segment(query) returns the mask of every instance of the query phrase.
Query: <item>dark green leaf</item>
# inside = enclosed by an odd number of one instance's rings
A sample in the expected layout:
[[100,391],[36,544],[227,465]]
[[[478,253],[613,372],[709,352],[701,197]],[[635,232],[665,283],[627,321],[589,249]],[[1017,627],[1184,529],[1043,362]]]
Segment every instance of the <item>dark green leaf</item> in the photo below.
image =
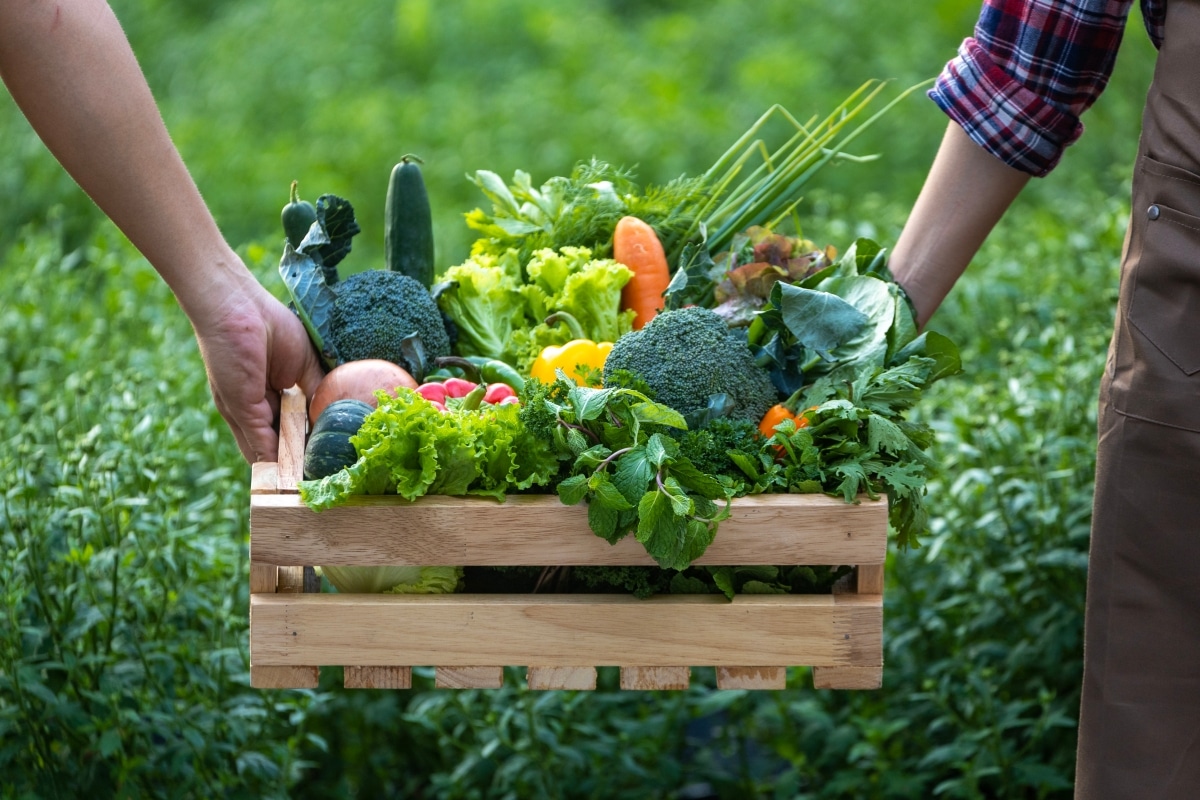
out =
[[588,490],[588,478],[583,475],[575,475],[560,481],[557,486],[557,491],[562,502],[566,505],[574,505],[582,501],[587,494]]
[[802,288],[778,281],[772,289],[771,303],[780,309],[784,323],[800,345],[822,353],[827,353],[862,333],[869,323],[868,316],[850,303],[833,293]]

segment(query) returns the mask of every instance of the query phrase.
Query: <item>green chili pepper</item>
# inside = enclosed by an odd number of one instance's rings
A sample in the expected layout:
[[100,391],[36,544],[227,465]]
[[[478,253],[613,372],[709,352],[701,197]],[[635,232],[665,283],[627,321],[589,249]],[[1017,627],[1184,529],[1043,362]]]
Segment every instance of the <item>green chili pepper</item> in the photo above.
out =
[[480,384],[463,398],[459,409],[465,411],[473,411],[478,409],[486,393],[486,385]]

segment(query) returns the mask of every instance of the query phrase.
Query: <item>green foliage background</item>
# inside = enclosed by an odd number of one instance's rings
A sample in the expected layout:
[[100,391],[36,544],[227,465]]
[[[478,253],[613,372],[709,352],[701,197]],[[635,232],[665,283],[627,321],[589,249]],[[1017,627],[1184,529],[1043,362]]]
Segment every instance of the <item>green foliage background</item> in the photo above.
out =
[[[885,689],[870,693],[815,692],[800,668],[784,693],[713,692],[708,672],[697,669],[693,691],[658,695],[619,693],[608,669],[597,693],[526,693],[513,678],[502,692],[436,692],[423,672],[410,692],[343,692],[333,669],[318,692],[255,692],[247,686],[245,548],[248,471],[211,403],[190,329],[163,285],[49,157],[5,95],[0,106],[0,431],[0,796],[171,796],[684,797],[707,793],[728,797],[1067,797],[1072,776],[1095,418],[1094,399],[1111,321],[1140,106],[1154,58],[1135,14],[1111,88],[1085,119],[1089,130],[1052,177],[1030,186],[933,323],[962,345],[968,374],[938,386],[920,410],[938,430],[944,473],[930,488],[933,529],[921,550],[892,554],[886,594]],[[265,284],[277,292],[278,214],[293,178],[306,198],[333,191],[353,200],[365,229],[351,259],[366,267],[381,259],[383,197],[390,165],[408,151],[424,157],[442,265],[461,259],[470,239],[460,216],[481,200],[464,174],[479,168],[545,179],[592,155],[636,168],[646,182],[702,171],[774,101],[803,117],[827,111],[867,78],[892,78],[897,90],[937,74],[978,14],[973,0],[940,0],[922,5],[766,0],[608,2],[499,0],[301,3],[122,0],[115,3],[179,146],[224,230]],[[807,236],[843,248],[858,234],[893,242],[946,123],[929,101],[914,96],[893,110],[860,144],[881,160],[827,170],[800,208]]]

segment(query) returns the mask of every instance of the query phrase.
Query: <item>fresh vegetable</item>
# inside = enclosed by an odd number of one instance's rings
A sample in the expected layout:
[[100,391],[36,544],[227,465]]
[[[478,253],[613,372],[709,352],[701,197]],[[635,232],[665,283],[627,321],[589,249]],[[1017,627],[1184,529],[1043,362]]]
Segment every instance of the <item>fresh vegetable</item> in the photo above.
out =
[[509,185],[494,172],[483,170],[475,172],[474,181],[491,203],[491,210],[476,209],[467,215],[467,224],[482,235],[473,246],[473,255],[516,251],[521,261],[527,261],[536,252],[544,249],[559,250],[565,247],[587,247],[599,258],[610,255],[614,227],[622,216],[633,215],[645,220],[659,231],[675,239],[693,226],[693,213],[706,197],[703,179],[681,178],[661,186],[639,187],[631,172],[593,158],[577,164],[569,176],[554,176],[539,187],[535,187],[529,174],[518,169]]
[[566,344],[571,333],[565,328],[545,324],[544,319],[555,312],[566,312],[576,319],[585,338],[595,341],[612,341],[631,329],[633,313],[620,310],[621,291],[631,276],[628,268],[610,259],[594,259],[591,249],[570,247],[557,251],[546,249],[535,251],[524,264],[514,250],[496,256],[483,253],[449,269],[442,277],[437,303],[460,332],[456,352],[465,357],[484,357],[504,361],[524,374],[546,346]]
[[[578,247],[564,247],[557,251],[546,249],[536,251],[525,264],[526,283],[520,288],[527,302],[526,314],[539,324],[555,311],[570,314],[578,324],[584,338],[600,341],[614,341],[632,328],[633,312],[621,310],[622,292],[633,274],[629,268],[612,259],[595,258],[591,249]],[[551,325],[538,324],[532,329],[530,345],[538,351],[548,344],[563,344],[564,331]]]
[[323,566],[316,569],[341,593],[441,594],[458,591],[463,573],[462,567],[397,566],[364,567],[360,566]]
[[413,278],[427,289],[432,285],[434,273],[434,241],[430,205],[418,158],[406,154],[391,172],[385,202],[385,256],[387,269]]
[[483,402],[491,404],[498,404],[506,400],[515,399],[516,395],[514,389],[510,386],[504,383],[493,383],[487,385],[483,398]]
[[512,367],[503,361],[481,357],[461,357],[451,356],[436,359],[434,363],[439,368],[457,369],[462,372],[468,382],[491,384],[497,383],[506,385],[513,390],[520,390],[524,384],[524,378]]
[[306,443],[303,460],[303,475],[306,480],[320,479],[335,473],[356,462],[359,456],[351,440],[351,435],[343,431],[325,430],[325,431],[311,435]]
[[292,180],[290,191],[290,201],[282,208],[281,219],[287,242],[294,248],[298,248],[317,218],[316,208],[310,202],[301,200],[298,196],[298,181]]
[[790,420],[798,427],[806,427],[808,423],[806,418],[797,415],[785,405],[780,403],[771,407],[763,416],[758,426],[759,432],[766,437],[774,435],[776,426],[785,420]]
[[728,415],[757,423],[766,411],[780,399],[766,371],[757,365],[746,343],[711,310],[702,308],[687,308],[662,312],[641,330],[630,333],[615,342],[604,366],[604,381],[607,386],[615,372],[621,369],[639,377],[651,387],[657,400],[686,416],[705,413],[713,398],[723,394],[728,401]]
[[428,290],[412,277],[387,270],[368,270],[349,276],[338,285],[330,318],[330,336],[341,360],[383,359],[399,365],[415,376],[424,376],[425,362],[411,346],[414,339],[419,341],[425,357],[429,359],[450,354],[450,343],[440,311]]
[[549,395],[539,398],[541,408],[524,415],[529,432],[537,439],[553,442],[557,451],[573,461],[570,476],[559,481],[556,488],[563,504],[572,505],[587,500],[589,525],[595,534],[614,544],[633,530],[647,551],[663,568],[683,569],[702,554],[715,536],[719,522],[726,518],[733,484],[698,470],[681,452],[678,444],[666,431],[687,428],[681,414],[629,388],[586,388],[560,378]]
[[530,376],[547,384],[556,381],[558,369],[564,371],[570,379],[579,382],[586,382],[586,373],[602,370],[613,347],[613,342],[596,342],[583,337],[583,331],[574,317],[564,312],[557,312],[546,319],[548,327],[560,322],[571,332],[571,338],[565,344],[545,347],[530,368]]
[[358,454],[350,438],[358,431],[369,412],[373,411],[373,406],[356,399],[341,399],[328,404],[319,414],[306,443],[303,461],[303,474],[306,479],[318,479],[339,471],[357,460]]
[[325,409],[336,401],[351,398],[375,406],[377,402],[375,394],[378,390],[394,391],[398,387],[416,388],[417,383],[409,372],[392,362],[380,359],[365,359],[345,362],[327,373],[314,392],[309,404],[309,418],[315,424]]
[[790,397],[806,383],[848,364],[852,370],[863,364],[885,367],[918,333],[913,311],[886,266],[886,252],[874,242],[860,238],[836,262],[797,283],[777,282],[772,285],[768,301],[746,331],[749,343],[759,362],[765,365],[781,395]]
[[670,271],[662,245],[653,228],[642,220],[632,216],[624,216],[618,222],[613,233],[613,258],[631,269],[632,276],[621,292],[622,309],[634,311],[633,330],[639,330],[657,315],[664,306],[664,295],[670,281]]
[[351,435],[357,432],[366,416],[374,409],[375,404],[351,398],[347,398],[333,401],[322,410],[310,429],[310,437],[326,431],[336,431]]
[[398,494],[411,501],[426,494],[481,495],[501,499],[509,492],[545,485],[558,470],[558,459],[549,440],[537,436],[520,423],[521,407],[504,403],[482,407],[472,411],[448,407],[444,412],[413,390],[400,388],[393,396],[381,395],[378,408],[370,414],[352,440],[359,454],[357,462],[320,480],[300,482],[301,500],[312,509],[320,510],[345,503],[351,496],[366,494]]
[[290,241],[285,243],[279,270],[291,298],[291,306],[305,327],[325,369],[332,369],[340,360],[331,339],[330,320],[336,294],[334,288],[338,281],[338,264],[350,252],[352,240],[359,230],[351,204],[340,197],[326,194],[319,197],[316,204],[316,223],[310,227],[300,244],[293,247]]
[[518,333],[526,337],[532,322],[527,319],[525,300],[520,290],[522,284],[521,264],[515,251],[498,256],[476,255],[461,264],[451,267],[440,277],[436,303],[457,328],[456,352],[463,356],[479,356],[501,360],[516,365],[526,350],[524,343],[518,343]]

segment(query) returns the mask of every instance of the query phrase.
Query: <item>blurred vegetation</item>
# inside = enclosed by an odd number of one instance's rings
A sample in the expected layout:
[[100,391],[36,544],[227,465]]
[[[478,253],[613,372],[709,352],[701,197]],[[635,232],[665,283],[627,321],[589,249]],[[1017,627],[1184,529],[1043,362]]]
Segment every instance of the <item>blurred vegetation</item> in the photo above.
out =
[[[500,692],[437,692],[424,671],[407,692],[344,692],[333,668],[315,693],[250,691],[246,656],[248,471],[211,403],[191,331],[163,284],[61,172],[5,97],[0,103],[0,220],[9,233],[0,252],[0,506],[0,797],[153,796],[676,797],[1069,798],[1073,770],[1097,386],[1111,322],[1130,168],[1152,53],[1135,16],[1110,90],[1086,119],[1089,130],[1054,176],[1029,188],[934,321],[962,346],[967,375],[938,385],[920,410],[938,430],[943,474],[929,487],[933,526],[923,549],[891,554],[886,595],[884,690],[879,692],[815,692],[804,669],[791,670],[787,692],[713,692],[710,671],[696,669],[692,691],[658,694],[620,693],[607,669],[596,693],[528,693],[511,677]],[[936,0],[917,13],[902,4],[789,2],[571,2],[398,0],[395,4],[115,1],[180,148],[228,236],[266,285],[277,291],[278,213],[293,178],[308,198],[330,190],[353,200],[366,227],[356,258],[378,258],[386,174],[402,153],[424,156],[444,265],[465,254],[468,238],[460,216],[481,199],[463,174],[478,168],[548,177],[591,155],[637,167],[647,182],[702,170],[773,101],[803,117],[828,110],[867,78],[889,78],[902,88],[934,75],[970,29],[978,7],[964,0]],[[825,171],[801,211],[808,235],[843,248],[857,235],[894,240],[946,123],[928,101],[915,97],[893,110],[860,147],[884,158]]]

